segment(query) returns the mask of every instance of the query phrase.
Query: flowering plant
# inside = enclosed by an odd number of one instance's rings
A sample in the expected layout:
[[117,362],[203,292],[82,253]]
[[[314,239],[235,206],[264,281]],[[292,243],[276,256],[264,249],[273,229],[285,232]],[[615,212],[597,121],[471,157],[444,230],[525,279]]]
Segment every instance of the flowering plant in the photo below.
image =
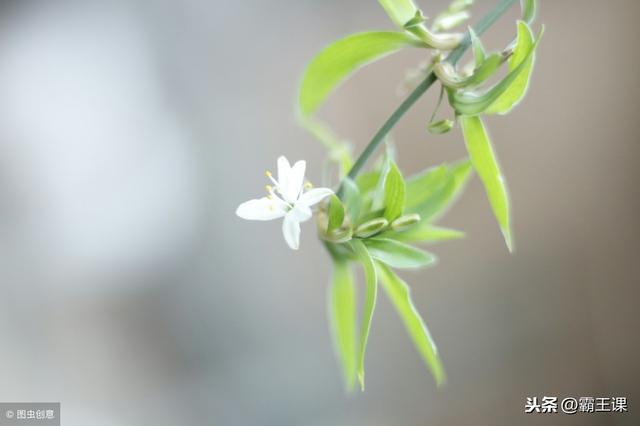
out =
[[[414,245],[462,238],[464,233],[435,224],[464,189],[473,171],[479,176],[508,249],[513,250],[509,201],[506,184],[481,116],[488,114],[506,114],[521,101],[526,93],[542,31],[534,36],[531,26],[535,13],[535,0],[521,0],[522,18],[516,22],[516,37],[500,52],[486,53],[479,37],[518,0],[501,0],[491,12],[466,32],[447,32],[469,20],[472,0],[455,0],[427,26],[427,19],[412,0],[378,0],[399,31],[379,31],[354,34],[334,42],[315,56],[306,69],[301,84],[298,109],[301,124],[327,146],[330,160],[336,164],[340,182],[335,192],[328,188],[314,188],[304,180],[306,162],[298,161],[292,167],[284,156],[278,159],[277,180],[267,172],[273,186],[267,185],[267,196],[245,202],[238,207],[237,214],[244,219],[259,220],[283,219],[283,236],[291,249],[299,249],[300,223],[311,219],[315,205],[318,234],[333,261],[333,275],[329,300],[331,325],[337,352],[343,368],[346,388],[351,390],[358,380],[363,390],[365,352],[379,283],[398,312],[414,344],[439,385],[446,381],[444,369],[433,339],[411,299],[408,285],[396,274],[395,269],[422,268],[435,264],[436,256]],[[382,126],[354,163],[348,146],[336,138],[326,126],[315,118],[316,110],[339,84],[361,67],[403,48],[422,48],[431,52],[428,63],[421,72],[422,80]],[[453,163],[441,163],[405,179],[394,158],[393,150],[387,150],[371,169],[361,174],[365,164],[405,112],[435,83],[440,83],[440,97],[427,126],[429,133],[436,135],[448,132],[460,125],[469,157]],[[358,323],[353,264],[359,264],[364,270],[365,292],[360,321]],[[445,96],[453,112],[452,119],[434,119]],[[464,66],[458,66],[458,62],[471,46],[474,59]],[[496,73],[504,67],[506,71],[501,77]],[[498,81],[490,85],[486,82],[493,77]]]

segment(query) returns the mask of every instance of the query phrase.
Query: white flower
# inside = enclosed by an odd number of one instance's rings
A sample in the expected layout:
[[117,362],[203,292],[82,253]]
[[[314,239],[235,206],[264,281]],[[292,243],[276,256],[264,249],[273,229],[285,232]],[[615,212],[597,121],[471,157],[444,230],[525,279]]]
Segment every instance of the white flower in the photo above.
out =
[[267,170],[266,175],[272,182],[274,186],[267,185],[268,196],[243,202],[236,210],[236,214],[243,219],[267,221],[284,217],[283,226],[283,234],[286,242],[292,249],[297,250],[299,246],[300,232],[300,223],[309,220],[312,215],[311,207],[333,193],[332,189],[324,188],[315,188],[311,189],[309,185],[304,185],[304,177],[306,165],[305,161],[297,161],[292,168],[285,156],[280,156],[277,161],[278,173],[278,180],[274,179],[271,173]]

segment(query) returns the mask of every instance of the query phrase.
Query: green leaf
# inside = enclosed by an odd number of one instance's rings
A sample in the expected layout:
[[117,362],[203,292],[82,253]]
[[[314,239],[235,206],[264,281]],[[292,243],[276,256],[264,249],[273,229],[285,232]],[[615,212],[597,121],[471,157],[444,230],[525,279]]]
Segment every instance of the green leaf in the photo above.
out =
[[355,288],[352,272],[347,262],[340,260],[334,260],[333,282],[330,291],[330,314],[333,338],[336,349],[343,368],[344,378],[346,389],[351,391],[355,385],[357,361],[356,344],[356,311]]
[[366,32],[351,35],[337,41],[323,49],[308,65],[303,76],[299,97],[299,107],[303,116],[307,116],[313,113],[322,103],[326,98],[344,79],[363,66],[405,47],[424,47],[424,44],[409,34],[394,32]]
[[470,160],[465,159],[451,165],[444,165],[445,174],[440,176],[438,180],[436,175],[431,182],[427,182],[427,175],[419,175],[409,180],[407,194],[407,200],[411,196],[411,202],[404,207],[407,212],[420,214],[423,221],[433,221],[443,215],[447,210],[458,198],[464,189],[472,171]]
[[464,237],[464,232],[452,229],[436,226],[422,220],[420,223],[404,231],[397,232],[387,231],[381,234],[380,233],[380,238],[390,238],[407,243],[430,243],[449,240],[460,239]]
[[443,185],[444,182],[448,175],[448,167],[445,163],[438,166],[429,168],[419,174],[409,177],[406,182],[405,209],[410,210],[424,202],[430,195]]
[[509,70],[512,72],[522,64],[523,68],[509,86],[484,112],[488,114],[494,113],[505,114],[507,113],[520,102],[526,93],[532,72],[535,59],[535,42],[533,34],[528,26],[525,22],[519,21],[517,40],[513,53],[509,60]]
[[376,170],[372,170],[358,175],[356,179],[356,183],[361,193],[365,194],[375,189],[377,185],[380,178],[380,171]]
[[357,370],[357,375],[362,391],[364,391],[364,363],[366,348],[377,296],[377,275],[374,263],[367,249],[361,240],[353,240],[352,245],[363,267],[365,274],[365,301],[363,306],[358,363]]
[[433,134],[443,134],[449,132],[453,127],[455,123],[451,120],[447,119],[443,119],[438,121],[430,122],[427,127],[428,131]]
[[389,268],[381,263],[376,263],[383,288],[387,294],[403,322],[405,327],[415,346],[433,375],[437,385],[440,385],[446,382],[446,375],[437,348],[425,323],[412,302],[408,285],[401,279]]
[[393,161],[390,164],[389,172],[386,174],[384,186],[384,215],[387,220],[391,222],[401,215],[404,207],[405,193],[405,182],[397,166]]
[[375,259],[395,268],[410,269],[424,267],[431,265],[436,261],[436,257],[432,254],[406,244],[391,239],[383,238],[370,238],[363,241],[369,250],[369,254]]
[[342,183],[343,197],[344,203],[346,207],[346,213],[350,220],[353,225],[358,221],[362,205],[362,201],[361,194],[356,183],[352,179],[347,176],[343,179]]
[[411,21],[419,10],[412,0],[379,0],[380,5],[382,6],[394,24],[400,28],[403,28],[405,24]]
[[330,199],[328,210],[328,232],[332,231],[339,228],[342,224],[344,219],[344,207],[339,199],[336,195],[332,195]]
[[473,165],[479,176],[484,186],[495,217],[500,227],[509,251],[513,250],[510,222],[509,199],[505,181],[496,158],[491,142],[484,126],[481,120],[478,116],[461,116],[461,125],[467,149]]
[[[531,68],[533,61],[529,61],[533,56],[541,36],[542,32],[533,45],[529,48],[524,57],[505,77],[492,87],[483,93],[479,94],[474,92],[448,89],[449,101],[451,106],[461,115],[476,115],[487,111],[505,113],[509,111],[505,109],[508,105],[510,110],[523,96],[527,86]],[[521,74],[527,76],[527,80],[523,83],[519,78]],[[509,88],[514,84],[513,91]],[[500,98],[505,94],[505,98]],[[523,24],[519,22],[519,26]],[[496,106],[492,105],[496,102]]]
[[372,194],[372,199],[371,210],[377,210],[384,209],[385,195],[385,189],[386,177],[390,170],[392,161],[387,152],[383,158],[380,167],[380,176],[377,183],[375,188]]

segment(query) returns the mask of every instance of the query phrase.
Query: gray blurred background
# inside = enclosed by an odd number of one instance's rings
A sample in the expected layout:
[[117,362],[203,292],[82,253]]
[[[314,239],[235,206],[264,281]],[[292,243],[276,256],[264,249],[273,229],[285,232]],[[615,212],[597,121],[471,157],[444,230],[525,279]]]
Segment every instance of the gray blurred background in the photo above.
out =
[[[539,21],[547,25],[528,98],[508,117],[490,117],[489,125],[512,195],[517,253],[508,255],[477,178],[441,223],[467,231],[467,238],[431,248],[441,257],[437,268],[404,275],[443,355],[450,383],[438,391],[387,300],[380,296],[367,355],[367,392],[346,397],[331,347],[325,313],[329,263],[310,223],[303,226],[301,250],[292,253],[281,238],[280,224],[244,222],[233,215],[237,204],[261,193],[264,169],[274,167],[278,154],[309,161],[309,178],[319,184],[324,149],[295,124],[293,103],[304,64],[327,42],[356,31],[393,28],[377,2],[324,0],[214,2],[202,0],[80,1],[3,1],[0,10],[0,401],[61,401],[64,425],[640,425],[638,202],[639,25],[640,1],[541,1]],[[407,69],[424,60],[423,51],[403,51],[365,70],[338,91],[319,113],[359,151],[401,100],[396,90]],[[407,174],[465,154],[459,131],[436,139],[424,130],[436,96],[434,89],[401,121],[394,134],[401,166]],[[526,396],[627,396],[628,414],[523,415]],[[489,47],[500,48],[513,34],[517,7],[483,38]],[[419,1],[426,14],[433,17],[447,2]],[[479,0],[473,11],[479,17],[496,2]]]

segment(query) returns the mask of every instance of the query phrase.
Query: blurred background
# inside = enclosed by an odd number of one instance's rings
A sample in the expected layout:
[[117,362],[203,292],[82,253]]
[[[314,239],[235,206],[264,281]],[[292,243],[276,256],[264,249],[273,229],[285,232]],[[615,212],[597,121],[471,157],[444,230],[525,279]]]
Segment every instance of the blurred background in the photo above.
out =
[[[385,297],[380,296],[367,354],[367,391],[347,397],[331,347],[325,312],[330,265],[310,223],[303,226],[301,250],[292,253],[281,238],[280,223],[245,222],[233,215],[237,204],[262,193],[265,169],[275,167],[276,156],[308,160],[308,178],[319,184],[324,150],[295,123],[294,104],[299,78],[307,62],[323,45],[352,32],[393,27],[376,1],[294,0],[215,2],[202,0],[4,1],[0,10],[0,401],[62,401],[63,425],[638,425],[640,418],[638,210],[638,119],[640,94],[637,79],[640,2],[634,1],[541,1],[538,23],[546,24],[529,95],[509,117],[492,117],[487,121],[511,191],[517,253],[508,255],[477,177],[441,224],[467,231],[467,239],[431,247],[441,260],[436,268],[404,275],[437,342],[450,378],[447,386],[438,390]],[[424,51],[401,52],[363,70],[336,93],[319,113],[359,151],[402,99],[396,91],[407,70],[424,60]],[[424,131],[436,97],[434,89],[401,121],[394,132],[400,165],[407,174],[465,155],[459,131],[436,138]],[[629,414],[523,415],[526,396],[627,396]],[[517,7],[483,38],[487,47],[500,48],[514,35]],[[446,6],[445,1],[418,1],[429,17]],[[496,1],[478,0],[474,16],[484,14]]]

